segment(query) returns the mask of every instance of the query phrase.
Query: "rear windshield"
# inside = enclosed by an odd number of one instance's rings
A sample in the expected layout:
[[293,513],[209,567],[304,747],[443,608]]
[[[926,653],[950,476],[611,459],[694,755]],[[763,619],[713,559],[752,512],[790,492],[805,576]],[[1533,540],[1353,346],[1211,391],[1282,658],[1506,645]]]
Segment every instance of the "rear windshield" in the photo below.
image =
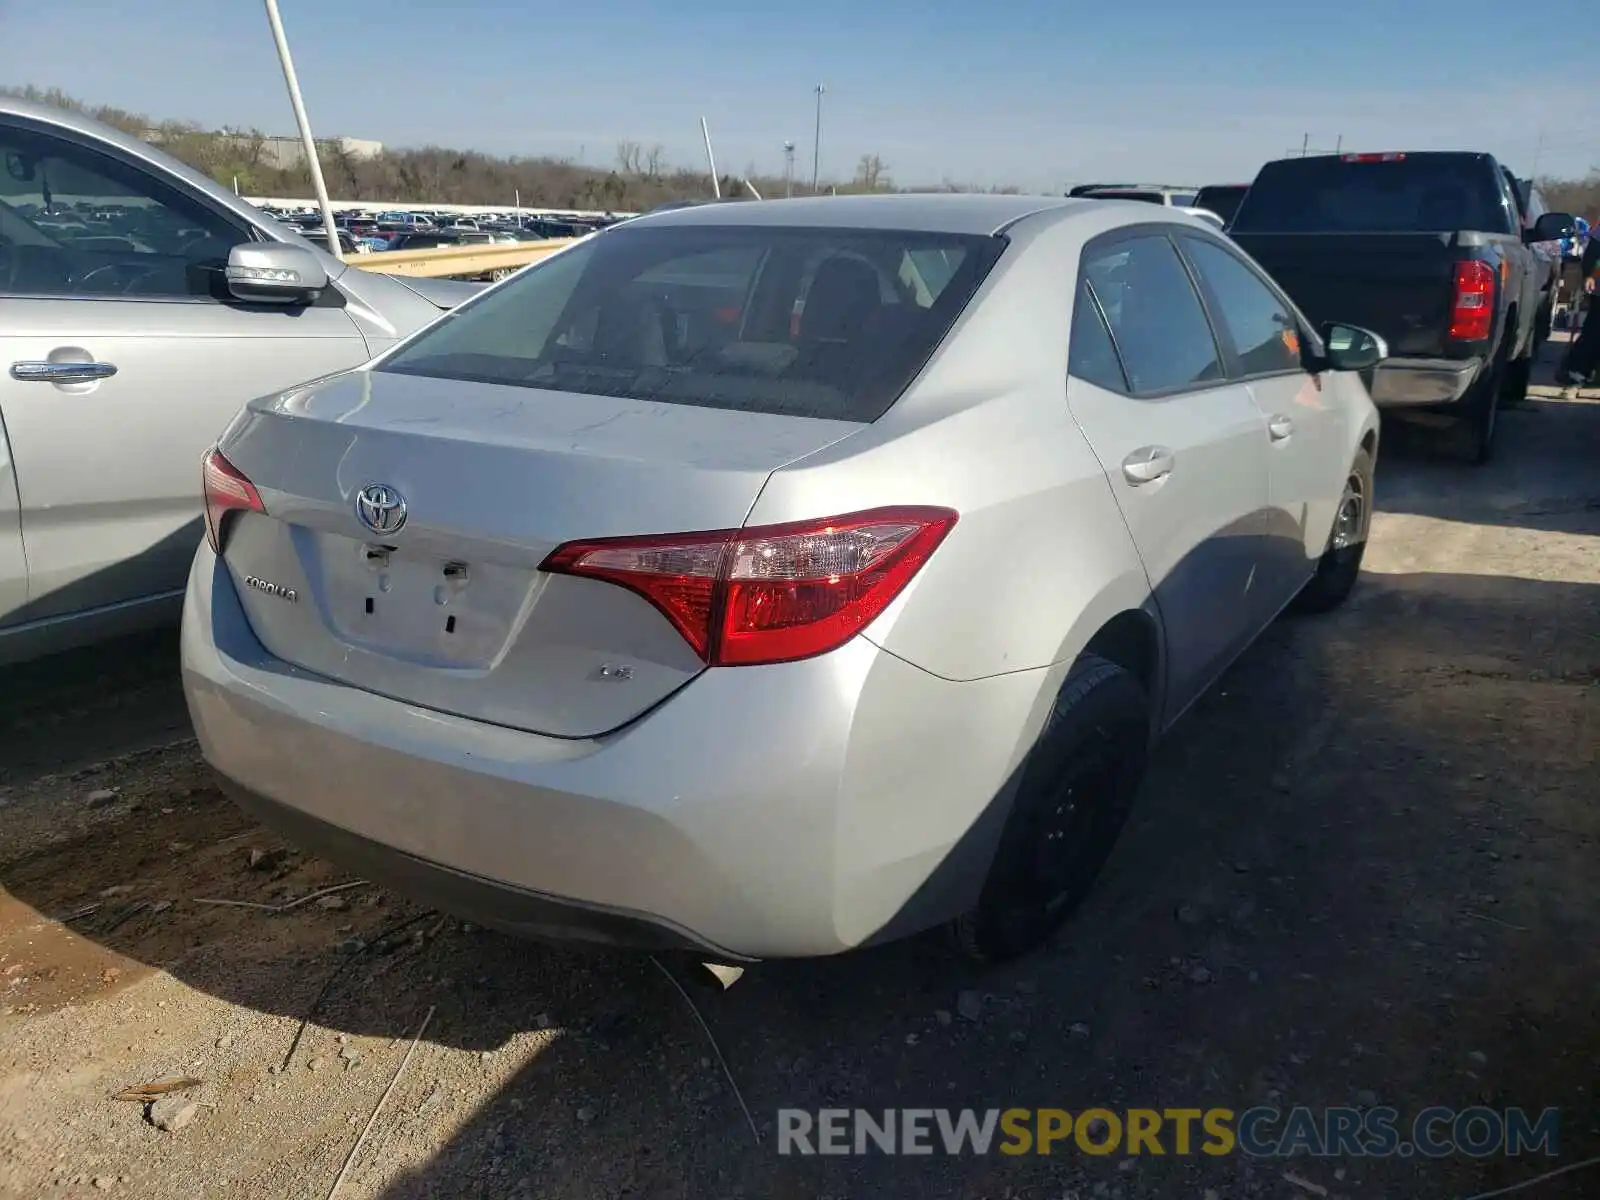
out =
[[1394,161],[1348,161],[1332,157],[1282,160],[1264,165],[1231,223],[1233,233],[1367,232],[1450,231],[1510,232],[1510,225],[1493,171],[1484,160],[1469,156],[1409,155]]
[[615,227],[558,254],[441,321],[381,365],[382,371],[747,411],[868,422],[882,415],[926,362],[1004,248],[1003,238],[923,233],[792,228],[641,225]]

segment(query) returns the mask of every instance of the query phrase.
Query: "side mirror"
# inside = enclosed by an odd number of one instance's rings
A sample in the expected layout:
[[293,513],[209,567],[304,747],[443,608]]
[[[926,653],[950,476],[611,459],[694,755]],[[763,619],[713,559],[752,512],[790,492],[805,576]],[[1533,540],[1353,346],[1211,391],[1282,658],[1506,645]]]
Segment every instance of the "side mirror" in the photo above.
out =
[[1526,240],[1531,243],[1559,241],[1573,236],[1576,231],[1576,221],[1572,214],[1549,212],[1539,217],[1531,230],[1527,232]]
[[329,276],[321,259],[312,248],[274,242],[237,244],[230,250],[225,273],[230,293],[239,300],[256,303],[307,304],[329,285]]
[[1330,370],[1357,372],[1371,369],[1389,356],[1388,346],[1381,336],[1362,327],[1334,322],[1327,322],[1318,330],[1324,345],[1324,364]]

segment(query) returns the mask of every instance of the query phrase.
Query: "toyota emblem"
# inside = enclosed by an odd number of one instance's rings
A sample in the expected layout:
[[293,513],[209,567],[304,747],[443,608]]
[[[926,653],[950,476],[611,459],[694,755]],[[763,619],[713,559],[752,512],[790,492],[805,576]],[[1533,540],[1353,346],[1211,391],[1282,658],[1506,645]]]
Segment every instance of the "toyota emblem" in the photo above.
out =
[[381,534],[392,534],[398,532],[404,525],[407,519],[407,506],[405,500],[396,489],[383,484],[368,484],[357,493],[356,509],[359,519],[371,531]]

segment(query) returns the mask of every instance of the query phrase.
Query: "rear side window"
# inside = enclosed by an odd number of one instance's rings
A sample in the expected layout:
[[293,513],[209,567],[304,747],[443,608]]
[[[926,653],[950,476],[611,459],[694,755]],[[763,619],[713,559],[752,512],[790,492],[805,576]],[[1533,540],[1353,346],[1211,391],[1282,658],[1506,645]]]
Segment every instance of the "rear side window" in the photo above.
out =
[[1375,233],[1453,231],[1512,232],[1494,169],[1475,157],[1419,154],[1390,160],[1352,161],[1332,157],[1282,160],[1264,165],[1231,223],[1233,233],[1371,232]]
[[1069,359],[1069,374],[1103,389],[1116,392],[1127,392],[1128,385],[1114,345],[1094,295],[1086,280],[1080,284],[1079,293],[1075,300],[1070,336]]
[[866,422],[883,414],[926,362],[1006,246],[1001,238],[912,232],[747,227],[619,226],[566,250],[436,325],[382,364],[383,371],[777,414]]
[[1118,242],[1099,250],[1092,248],[1084,255],[1083,274],[1104,313],[1134,394],[1148,394],[1205,386],[1224,378],[1220,355],[1208,321],[1189,276],[1172,243],[1162,235],[1151,235]]

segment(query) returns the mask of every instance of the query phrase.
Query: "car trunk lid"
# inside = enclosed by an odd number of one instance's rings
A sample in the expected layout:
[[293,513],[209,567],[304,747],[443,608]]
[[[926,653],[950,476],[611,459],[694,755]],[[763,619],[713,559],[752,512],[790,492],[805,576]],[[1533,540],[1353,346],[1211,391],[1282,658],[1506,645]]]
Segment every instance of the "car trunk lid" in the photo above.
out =
[[641,596],[604,582],[537,570],[554,547],[575,539],[727,528],[741,525],[771,471],[861,429],[853,423],[361,370],[251,406],[225,435],[221,451],[257,487],[267,513],[238,513],[227,528],[223,555],[255,632],[269,652],[290,664],[351,685],[436,710],[560,737],[595,737],[634,719],[694,677],[705,665],[662,614]]

